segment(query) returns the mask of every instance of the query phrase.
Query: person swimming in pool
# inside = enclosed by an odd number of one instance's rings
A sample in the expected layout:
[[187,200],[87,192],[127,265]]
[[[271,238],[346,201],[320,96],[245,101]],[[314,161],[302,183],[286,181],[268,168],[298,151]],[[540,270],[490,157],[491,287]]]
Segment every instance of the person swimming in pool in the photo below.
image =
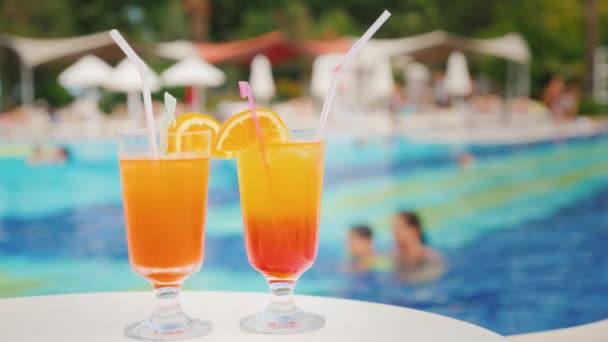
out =
[[413,212],[402,211],[394,215],[392,222],[392,229],[395,246],[394,258],[395,268],[400,279],[405,282],[410,283],[423,283],[432,281],[440,277],[446,271],[446,265],[442,255],[427,245],[420,218]]
[[43,150],[40,145],[35,145],[32,150],[31,154],[28,158],[28,164],[31,166],[35,166],[51,164],[63,164],[67,162],[70,157],[70,153],[66,147],[60,147],[51,149]]
[[348,235],[347,245],[350,261],[349,270],[354,272],[377,271],[386,271],[390,268],[390,264],[386,258],[376,254],[373,244],[373,230],[367,225],[358,225],[351,228]]
[[358,225],[351,228],[348,235],[348,251],[351,262],[351,269],[354,271],[361,271],[368,270],[373,262],[375,254],[373,244],[373,231],[368,225]]

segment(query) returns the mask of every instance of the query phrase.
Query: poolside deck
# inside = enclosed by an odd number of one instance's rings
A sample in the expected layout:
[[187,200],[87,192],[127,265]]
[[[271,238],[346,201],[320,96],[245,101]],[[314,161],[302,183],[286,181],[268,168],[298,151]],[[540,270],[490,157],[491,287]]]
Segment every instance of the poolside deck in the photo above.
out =
[[[521,113],[472,113],[451,109],[419,114],[391,115],[381,109],[364,114],[342,110],[329,117],[328,130],[331,134],[355,135],[361,137],[403,135],[420,142],[454,144],[512,144],[551,140],[558,140],[575,136],[589,135],[608,130],[608,120],[581,117],[576,120],[558,123],[554,122],[548,114],[543,112]],[[63,115],[59,122],[51,122],[46,111],[39,108],[29,108],[19,120],[0,121],[0,141],[21,141],[68,140],[84,138],[113,138],[116,131],[144,127],[141,122],[136,122],[125,115],[99,116],[84,118],[72,115]],[[303,125],[317,125],[318,119],[314,106],[298,105],[291,103],[285,103],[272,106],[274,110],[280,113],[288,124]]]

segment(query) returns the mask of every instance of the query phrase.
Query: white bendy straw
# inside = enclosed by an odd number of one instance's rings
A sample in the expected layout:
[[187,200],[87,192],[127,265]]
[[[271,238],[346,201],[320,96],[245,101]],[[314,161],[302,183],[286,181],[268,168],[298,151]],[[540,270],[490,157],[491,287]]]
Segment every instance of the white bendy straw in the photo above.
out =
[[328,115],[334,96],[337,76],[343,65],[347,63],[368,40],[372,37],[391,15],[389,11],[385,10],[380,16],[368,29],[351,48],[347,53],[339,64],[335,67],[331,81],[330,88],[323,105],[317,134],[319,137],[323,136]]
[[120,33],[117,29],[112,29],[109,34],[115,42],[121,49],[129,59],[137,68],[140,75],[142,86],[142,90],[147,129],[151,154],[153,158],[158,158],[158,149],[156,140],[156,136],[154,124],[154,118],[152,106],[152,102],[150,88],[150,77],[148,68],[141,58],[136,53]]

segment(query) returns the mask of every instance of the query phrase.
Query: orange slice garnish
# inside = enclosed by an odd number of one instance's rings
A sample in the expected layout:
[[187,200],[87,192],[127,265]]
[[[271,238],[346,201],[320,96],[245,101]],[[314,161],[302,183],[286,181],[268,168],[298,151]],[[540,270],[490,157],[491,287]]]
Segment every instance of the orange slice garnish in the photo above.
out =
[[[214,143],[220,128],[219,123],[212,117],[206,114],[196,113],[186,113],[177,117],[174,124],[170,125],[167,131],[168,135],[167,140],[168,145],[167,152],[188,152],[210,150],[212,157]],[[210,131],[210,136],[191,134],[191,133]]]
[[[258,139],[254,120],[250,110],[246,110],[231,117],[223,124],[217,136],[215,150],[226,155],[230,155],[239,150],[245,149],[252,145],[258,143]],[[264,143],[272,143],[289,141],[289,134],[284,123],[278,114],[268,109],[258,108],[256,111],[263,136]]]

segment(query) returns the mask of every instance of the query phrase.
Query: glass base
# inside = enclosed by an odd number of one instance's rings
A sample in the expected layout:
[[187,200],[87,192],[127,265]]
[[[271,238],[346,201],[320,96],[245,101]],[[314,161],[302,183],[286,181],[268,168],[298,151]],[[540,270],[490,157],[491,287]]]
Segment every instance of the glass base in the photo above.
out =
[[139,340],[154,341],[171,341],[189,339],[198,337],[209,334],[212,329],[212,323],[208,321],[190,318],[185,316],[183,321],[176,323],[159,323],[147,320],[131,324],[125,328],[125,334],[127,337]]
[[325,318],[316,314],[306,313],[296,307],[287,311],[279,310],[275,310],[268,308],[263,311],[256,314],[245,317],[240,320],[240,328],[245,331],[268,334],[296,334],[310,332],[322,329],[325,324]]

